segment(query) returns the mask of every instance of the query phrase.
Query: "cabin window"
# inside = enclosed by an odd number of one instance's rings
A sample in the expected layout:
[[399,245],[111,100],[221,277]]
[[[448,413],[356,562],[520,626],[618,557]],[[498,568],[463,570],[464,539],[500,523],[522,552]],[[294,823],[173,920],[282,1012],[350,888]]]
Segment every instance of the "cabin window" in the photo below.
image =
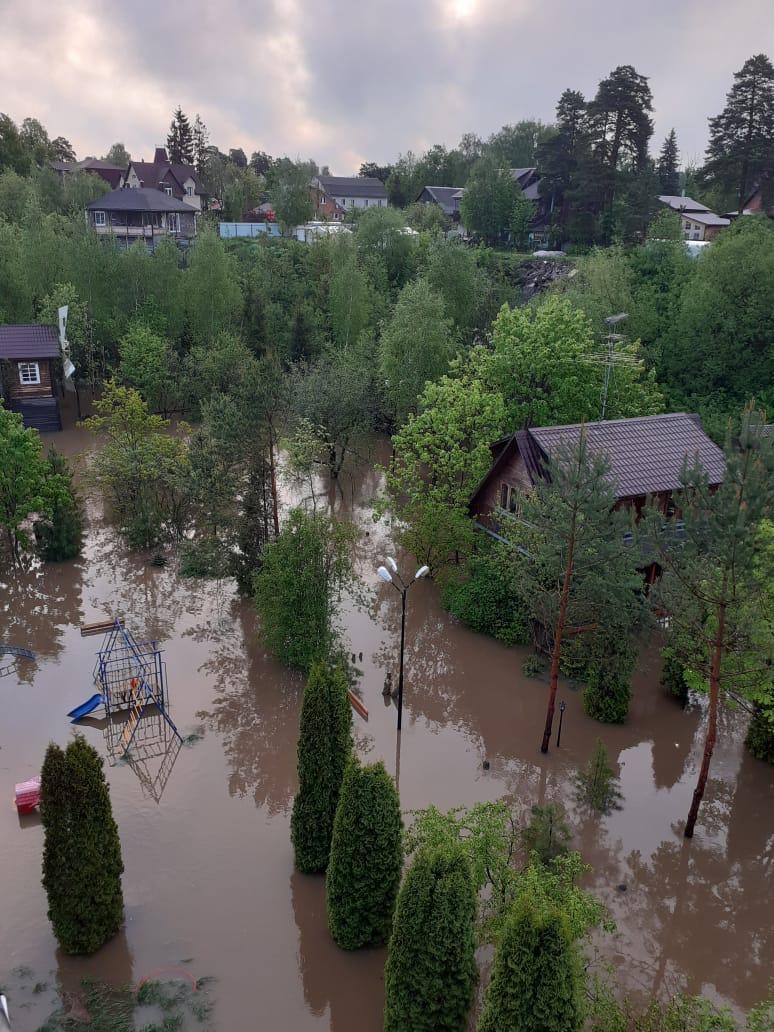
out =
[[185,187],[187,196],[193,196],[194,190],[193,186],[189,185]]
[[507,484],[501,482],[500,489],[500,507],[504,509],[508,509],[508,502],[509,488]]
[[106,211],[94,211],[94,225],[100,227],[104,227],[106,224]]
[[505,510],[513,514],[519,514],[521,507],[520,493],[518,489],[502,481],[500,488],[500,507]]
[[21,362],[18,364],[20,384],[25,385],[35,385],[40,384],[40,371],[38,362]]
[[173,233],[177,233],[180,231],[179,218],[178,212],[168,213],[167,221],[169,232]]
[[165,184],[164,183],[163,188],[164,193],[168,196],[172,196],[172,189],[171,185]]

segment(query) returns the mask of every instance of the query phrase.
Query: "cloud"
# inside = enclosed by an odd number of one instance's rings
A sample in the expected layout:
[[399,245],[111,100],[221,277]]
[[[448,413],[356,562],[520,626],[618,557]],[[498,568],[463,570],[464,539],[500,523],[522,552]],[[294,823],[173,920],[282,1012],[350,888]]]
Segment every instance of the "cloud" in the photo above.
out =
[[674,125],[684,158],[701,158],[706,142],[707,119],[720,110],[734,73],[762,40],[774,38],[774,7],[769,0],[652,0],[648,4],[623,0],[423,0],[317,0],[188,0],[185,6],[143,0],[118,5],[112,0],[71,0],[66,6],[49,0],[0,0],[0,105],[18,121],[28,115],[40,118],[52,136],[67,135],[80,154],[104,154],[113,141],[122,140],[136,157],[148,157],[165,136],[174,106],[203,116],[217,145],[313,158],[341,173],[353,172],[362,160],[387,161],[410,149],[418,153],[437,141],[452,147],[467,130],[485,137],[503,124],[533,116],[550,122],[559,93],[568,86],[592,95],[600,78],[618,64],[629,63],[650,77],[655,111],[654,151]]

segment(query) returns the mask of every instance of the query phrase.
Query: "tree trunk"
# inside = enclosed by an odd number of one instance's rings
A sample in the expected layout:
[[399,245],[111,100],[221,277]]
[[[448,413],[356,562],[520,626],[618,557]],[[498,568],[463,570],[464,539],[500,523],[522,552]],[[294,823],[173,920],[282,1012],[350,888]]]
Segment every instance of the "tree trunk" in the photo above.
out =
[[275,536],[278,537],[280,532],[279,521],[279,508],[274,449],[274,445],[272,437],[270,435],[269,448],[269,460],[273,519]]
[[574,514],[571,528],[567,564],[563,584],[558,616],[555,628],[551,667],[547,713],[541,748],[542,753],[547,753],[551,736],[558,682],[562,643],[569,599],[570,587],[574,563],[575,533],[576,519]]
[[725,603],[720,603],[718,610],[718,623],[713,645],[710,681],[708,724],[703,757],[700,771],[683,837],[692,839],[699,809],[707,783],[710,764],[717,736],[717,722],[720,688],[720,671],[722,658],[725,626],[726,610]]

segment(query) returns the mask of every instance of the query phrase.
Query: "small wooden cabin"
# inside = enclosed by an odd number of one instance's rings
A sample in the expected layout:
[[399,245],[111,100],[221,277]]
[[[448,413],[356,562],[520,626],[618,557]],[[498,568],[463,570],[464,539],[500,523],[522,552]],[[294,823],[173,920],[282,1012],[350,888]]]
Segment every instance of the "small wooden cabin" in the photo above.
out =
[[41,431],[57,431],[62,429],[60,410],[55,388],[56,363],[60,360],[61,350],[58,332],[54,326],[30,324],[0,326],[0,392],[7,408],[22,414],[25,426],[34,427]]
[[[672,496],[680,487],[680,475],[686,458],[690,463],[697,457],[707,473],[710,485],[721,484],[725,471],[724,454],[704,432],[698,414],[670,413],[661,415],[607,421],[585,424],[589,448],[607,455],[610,465],[610,477],[616,487],[617,497],[616,508],[634,508],[638,517],[649,496],[669,516],[676,510]],[[579,439],[582,425],[575,425],[535,428],[520,431],[492,445],[493,465],[469,502],[469,514],[486,530],[497,532],[498,515],[504,511],[519,512],[521,496],[546,476],[548,460],[559,443],[571,444]]]

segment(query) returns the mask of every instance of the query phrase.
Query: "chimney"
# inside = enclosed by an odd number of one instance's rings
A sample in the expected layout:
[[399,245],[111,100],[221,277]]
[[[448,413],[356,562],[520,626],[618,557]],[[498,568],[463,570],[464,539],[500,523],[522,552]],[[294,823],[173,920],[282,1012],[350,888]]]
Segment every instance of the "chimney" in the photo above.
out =
[[158,145],[155,150],[153,162],[155,164],[169,163],[169,159],[167,153],[166,148]]

